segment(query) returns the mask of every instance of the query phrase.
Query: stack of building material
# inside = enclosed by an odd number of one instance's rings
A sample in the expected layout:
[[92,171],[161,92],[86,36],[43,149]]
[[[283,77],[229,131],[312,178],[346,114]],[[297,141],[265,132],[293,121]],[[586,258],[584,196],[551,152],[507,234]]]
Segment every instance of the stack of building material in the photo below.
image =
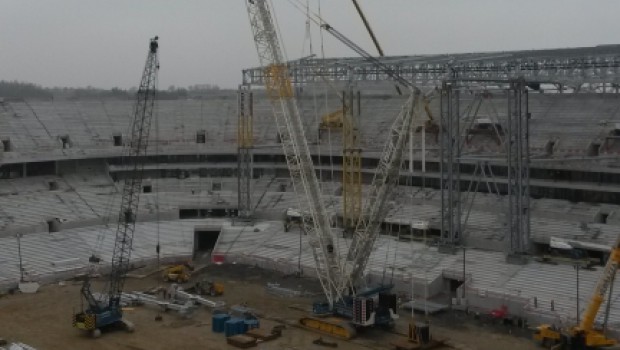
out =
[[275,330],[267,328],[259,327],[258,328],[250,329],[246,332],[246,335],[254,338],[259,341],[269,341],[278,338],[281,334],[281,332],[277,331],[273,332]]
[[257,346],[257,341],[255,338],[248,336],[240,334],[239,335],[235,335],[233,336],[227,337],[227,343],[236,347],[241,348],[248,348]]

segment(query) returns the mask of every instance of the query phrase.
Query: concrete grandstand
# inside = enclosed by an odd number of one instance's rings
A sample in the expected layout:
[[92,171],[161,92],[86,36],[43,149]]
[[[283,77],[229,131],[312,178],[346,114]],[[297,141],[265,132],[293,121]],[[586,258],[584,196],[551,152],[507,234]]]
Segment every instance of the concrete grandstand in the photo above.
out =
[[[552,253],[551,238],[577,246],[595,267],[603,262],[620,229],[620,122],[620,95],[613,93],[530,93],[531,215],[532,262],[523,266],[505,264],[505,219],[499,209],[503,198],[481,190],[472,201],[464,235],[467,248],[452,255],[438,253],[434,244],[440,227],[438,142],[432,135],[426,138],[425,150],[426,172],[419,171],[422,152],[419,137],[415,137],[413,173],[404,163],[399,188],[369,264],[368,280],[393,279],[397,291],[406,297],[413,281],[415,297],[447,304],[465,304],[484,312],[508,304],[511,312],[524,318],[570,324],[575,319],[575,273],[572,264],[544,263],[544,256]],[[283,224],[287,208],[295,208],[295,201],[267,98],[255,99],[253,184],[254,222],[249,225],[234,225],[237,212],[237,93],[223,90],[203,99],[158,101],[157,122],[153,129],[132,259],[137,263],[155,259],[158,241],[165,260],[211,253],[213,258],[226,263],[247,263],[294,273],[300,269],[312,276],[314,262],[309,248],[303,243],[307,239],[296,230],[285,232]],[[0,106],[0,136],[3,147],[0,160],[0,247],[0,288],[13,288],[20,279],[17,239],[19,234],[24,271],[29,279],[48,282],[86,272],[93,252],[101,257],[103,270],[109,262],[120,189],[126,170],[119,160],[130,120],[132,102],[120,100],[91,101],[81,100],[4,100]],[[341,212],[341,136],[337,131],[319,135],[318,125],[321,116],[339,107],[339,99],[327,95],[322,87],[310,84],[302,90],[299,98],[328,209],[336,221]],[[388,92],[389,84],[361,83],[362,97],[363,178],[369,182],[391,121],[405,99]],[[468,154],[494,154],[494,140],[478,133],[467,140]],[[594,267],[580,271],[581,306],[585,304],[600,274]],[[615,291],[611,299],[610,326],[620,330],[620,291]],[[412,221],[429,222],[428,231],[411,230]],[[501,108],[491,98],[483,103],[488,111]],[[498,176],[488,181],[502,184],[501,164],[495,164]],[[461,172],[464,177],[475,177],[473,166]],[[434,114],[439,115],[438,103],[430,103]],[[339,240],[341,250],[346,249],[348,239]]]

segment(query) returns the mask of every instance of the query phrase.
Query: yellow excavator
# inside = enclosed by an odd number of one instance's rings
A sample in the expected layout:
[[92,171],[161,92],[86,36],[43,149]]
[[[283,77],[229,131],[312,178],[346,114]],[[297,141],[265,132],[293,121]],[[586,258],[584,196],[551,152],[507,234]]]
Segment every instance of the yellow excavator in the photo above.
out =
[[616,340],[608,337],[602,330],[594,328],[595,320],[601,306],[610,287],[613,282],[620,260],[620,237],[619,235],[612,249],[608,260],[585,312],[578,325],[565,329],[556,328],[555,326],[544,324],[537,327],[533,338],[546,348],[556,350],[599,349],[618,344]]

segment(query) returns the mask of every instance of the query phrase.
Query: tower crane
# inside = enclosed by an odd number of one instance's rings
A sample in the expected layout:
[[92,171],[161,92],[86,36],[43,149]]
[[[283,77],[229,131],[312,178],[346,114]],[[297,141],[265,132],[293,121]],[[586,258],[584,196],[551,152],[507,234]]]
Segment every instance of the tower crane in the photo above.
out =
[[606,295],[608,292],[616,274],[620,263],[620,234],[611,250],[611,252],[600,278],[591,297],[590,301],[578,325],[565,329],[559,329],[551,325],[545,324],[538,326],[534,335],[534,339],[540,342],[543,346],[547,346],[554,350],[583,349],[598,349],[614,345],[618,342],[615,339],[609,338],[602,332],[594,327],[595,320]]
[[98,298],[92,293],[90,280],[86,278],[81,289],[82,296],[86,302],[86,308],[73,315],[73,326],[79,329],[89,331],[93,337],[99,337],[102,328],[114,325],[120,325],[129,331],[133,331],[133,324],[123,318],[123,314],[121,306],[121,296],[126,273],[128,273],[140,193],[142,189],[143,170],[146,157],[150,129],[157,89],[157,76],[159,68],[158,53],[158,36],[150,39],[146,62],[137,94],[133,111],[133,117],[130,142],[124,147],[122,160],[131,170],[123,186],[120,210],[119,214],[111,263],[111,270],[107,287],[107,291]]

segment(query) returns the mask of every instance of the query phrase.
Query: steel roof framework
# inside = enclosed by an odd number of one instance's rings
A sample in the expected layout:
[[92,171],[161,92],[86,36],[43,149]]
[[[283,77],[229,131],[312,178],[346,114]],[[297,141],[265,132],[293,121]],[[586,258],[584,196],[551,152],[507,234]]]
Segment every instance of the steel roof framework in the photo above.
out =
[[[380,57],[376,58],[391,70],[414,84],[423,85],[440,85],[443,80],[451,78],[468,79],[523,79],[527,82],[549,81],[559,85],[569,86],[579,92],[584,87],[596,84],[611,84],[617,92],[620,81],[620,45],[606,45],[602,46],[560,49],[454,54]],[[293,85],[325,81],[389,81],[393,80],[387,70],[367,61],[363,58],[330,58],[326,59],[303,59],[287,62]],[[243,69],[243,84],[264,85],[264,70],[260,67]]]

